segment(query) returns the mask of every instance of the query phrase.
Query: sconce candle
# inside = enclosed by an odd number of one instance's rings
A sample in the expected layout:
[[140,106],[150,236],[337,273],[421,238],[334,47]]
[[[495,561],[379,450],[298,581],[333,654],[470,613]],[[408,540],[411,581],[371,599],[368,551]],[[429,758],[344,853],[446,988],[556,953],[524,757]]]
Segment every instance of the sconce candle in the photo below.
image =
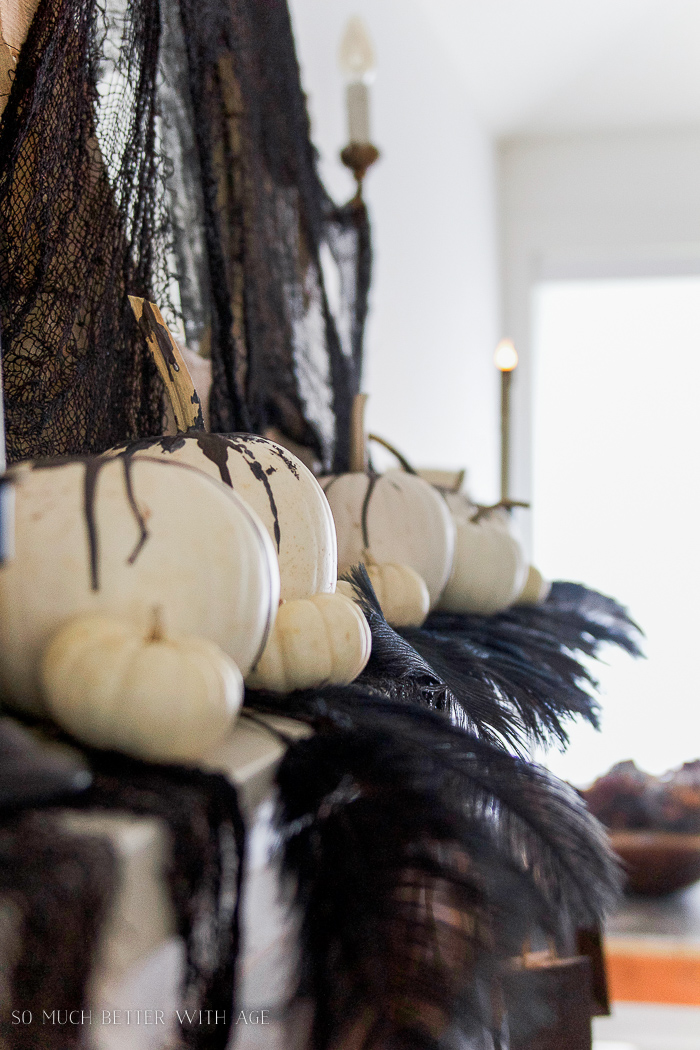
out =
[[501,501],[509,500],[510,478],[510,390],[513,373],[518,363],[518,355],[512,340],[504,339],[499,342],[494,355],[494,362],[501,374]]
[[375,66],[374,50],[366,26],[360,17],[354,15],[348,22],[340,45],[339,60],[340,67],[347,81],[347,108],[349,139],[351,145],[370,145],[369,85],[373,78]]

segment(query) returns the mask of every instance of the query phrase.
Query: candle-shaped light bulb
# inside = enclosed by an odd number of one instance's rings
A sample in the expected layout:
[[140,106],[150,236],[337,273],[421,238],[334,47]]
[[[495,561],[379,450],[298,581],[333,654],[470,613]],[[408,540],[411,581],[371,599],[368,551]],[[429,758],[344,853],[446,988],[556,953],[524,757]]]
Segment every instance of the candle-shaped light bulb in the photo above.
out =
[[494,356],[494,362],[497,368],[502,372],[511,372],[517,367],[518,361],[518,354],[512,341],[508,339],[503,339],[497,345]]
[[349,19],[340,44],[339,53],[339,65],[347,81],[352,82],[362,81],[367,82],[371,80],[374,73],[376,63],[373,45],[365,23],[359,16],[354,16]]
[[339,48],[339,64],[347,82],[347,105],[349,140],[351,144],[370,144],[369,96],[369,85],[373,78],[375,67],[375,57],[372,42],[364,22],[359,16],[352,16],[348,22]]
[[518,363],[518,355],[512,340],[504,339],[498,343],[494,355],[494,362],[501,374],[501,500],[508,500],[510,496],[510,387],[513,373]]

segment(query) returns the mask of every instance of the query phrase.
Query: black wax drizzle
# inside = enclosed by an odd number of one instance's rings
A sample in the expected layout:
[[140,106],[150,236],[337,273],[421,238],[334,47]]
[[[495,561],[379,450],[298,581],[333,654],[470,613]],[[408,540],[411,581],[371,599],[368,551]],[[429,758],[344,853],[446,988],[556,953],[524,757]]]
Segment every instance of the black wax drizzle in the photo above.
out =
[[[84,495],[84,513],[88,537],[91,584],[92,591],[99,591],[99,539],[96,520],[95,506],[98,475],[103,467],[114,460],[107,458],[98,457],[85,460]],[[127,559],[128,565],[133,565],[149,537],[145,519],[135,499],[131,474],[133,462],[131,453],[126,451],[119,457],[122,461],[126,496],[139,529],[139,538],[134,549]]]
[[273,530],[278,555],[280,550],[281,534],[276,503],[268,478],[263,467],[247,450],[243,450],[246,452],[246,461],[252,472],[254,477],[264,485],[267,495],[274,523]]
[[[218,467],[222,482],[234,488],[227,464],[228,446],[241,454],[256,479],[264,485],[273,519],[273,531],[278,555],[280,550],[281,538],[281,532],[275,498],[265,470],[245,443],[237,441],[224,435],[201,433],[196,436],[197,443],[204,455]],[[298,471],[284,457],[280,457],[298,479]]]
[[264,444],[272,454],[279,458],[287,467],[294,476],[299,479],[299,471],[296,464],[289,456],[284,448],[272,442],[273,447],[271,448],[268,439],[255,435],[246,434],[238,435],[236,434],[226,435],[228,440],[234,440],[238,436],[245,438],[246,442],[250,444],[257,443]]
[[197,444],[204,456],[216,465],[219,471],[222,482],[233,488],[230,472],[227,465],[228,447],[226,443],[221,439],[220,435],[203,432],[197,434],[196,438]]
[[136,546],[127,560],[129,565],[133,565],[142,549],[149,537],[149,533],[147,528],[145,519],[134,497],[131,472],[132,466],[132,461],[131,457],[125,455],[122,460],[127,498],[138,525],[140,534]]
[[95,515],[95,498],[97,479],[104,461],[97,459],[85,460],[84,497],[84,512],[87,530],[90,557],[91,589],[96,592],[99,588],[99,569],[98,562],[99,556],[98,539]]
[[[269,476],[275,473],[277,468],[269,467],[265,470],[247,444],[255,442],[252,436],[245,435],[245,441],[237,441],[235,437],[199,431],[193,434],[144,440],[135,442],[122,452],[126,463],[135,452],[158,446],[168,453],[182,447],[185,441],[194,438],[203,455],[217,467],[222,482],[235,490],[227,462],[229,446],[242,455],[256,480],[262,483],[266,492],[273,521],[273,533],[278,555],[281,547],[281,531],[277,506],[272,488],[269,481]],[[294,463],[276,449],[273,450],[298,481],[301,476]],[[265,439],[258,439],[262,445],[269,447]],[[134,503],[131,507],[137,515],[139,510]],[[140,545],[133,555],[134,559],[140,551]],[[143,520],[139,517],[140,525]]]

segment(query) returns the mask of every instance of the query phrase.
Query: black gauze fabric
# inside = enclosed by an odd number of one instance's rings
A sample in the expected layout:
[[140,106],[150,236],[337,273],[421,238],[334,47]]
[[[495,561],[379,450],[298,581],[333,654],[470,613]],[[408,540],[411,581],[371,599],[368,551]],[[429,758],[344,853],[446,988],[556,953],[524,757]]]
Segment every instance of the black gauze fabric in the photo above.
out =
[[110,842],[103,836],[71,833],[59,816],[48,810],[29,810],[0,814],[0,950],[2,954],[0,1041],[9,1050],[76,1050],[85,1043],[82,1023],[68,1023],[68,1015],[79,1018],[92,1007],[87,993],[89,975],[95,963],[101,931],[118,882],[118,863]]
[[[108,42],[96,0],[42,0],[22,51],[0,129],[0,321],[2,330],[8,460],[102,450],[121,437],[158,433],[162,428],[162,389],[142,337],[130,316],[126,293],[152,297],[159,292],[153,278],[164,243],[164,213],[160,206],[155,138],[155,88],[159,43],[159,21],[149,16],[150,1],[130,7]],[[98,82],[110,87],[98,108]]]
[[155,299],[173,320],[179,312],[190,348],[212,358],[211,426],[218,431],[278,432],[310,449],[324,468],[348,469],[350,405],[359,385],[371,257],[367,213],[361,201],[336,209],[318,178],[286,0],[107,0],[43,0],[23,47],[0,131],[0,321],[3,337],[9,459],[99,451],[125,440],[162,431],[162,387],[131,314],[127,294]]

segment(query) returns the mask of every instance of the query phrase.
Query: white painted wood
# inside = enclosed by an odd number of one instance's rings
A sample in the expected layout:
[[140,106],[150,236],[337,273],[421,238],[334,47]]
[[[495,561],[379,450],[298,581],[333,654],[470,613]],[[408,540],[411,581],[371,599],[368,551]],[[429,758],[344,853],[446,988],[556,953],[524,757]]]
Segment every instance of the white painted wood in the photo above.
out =
[[[171,842],[167,828],[160,820],[118,813],[61,811],[60,822],[73,834],[107,837],[117,855],[119,886],[103,928],[89,990],[90,1020],[82,1026],[87,1050],[170,1050],[178,1027],[179,991],[185,961],[184,944],[178,936],[165,878]],[[287,746],[279,734],[291,740],[309,734],[309,727],[289,719],[264,715],[259,723],[242,717],[228,739],[208,755],[204,767],[224,773],[236,785],[249,832],[249,858],[245,880],[241,968],[243,980],[239,999],[248,1016],[265,1008],[266,1024],[258,1029],[241,1021],[237,1027],[243,1050],[254,1050],[258,1037],[267,1050],[272,1048],[273,1016],[278,1017],[294,970],[294,931],[281,898],[276,863],[269,859],[274,840],[271,824],[274,771]],[[18,918],[9,901],[0,901],[0,992],[3,986],[3,976],[17,950]]]
[[630,1003],[616,1003],[611,1018],[597,1018],[593,1020],[594,1040],[594,1050],[630,1050],[700,1050],[700,1008]]

